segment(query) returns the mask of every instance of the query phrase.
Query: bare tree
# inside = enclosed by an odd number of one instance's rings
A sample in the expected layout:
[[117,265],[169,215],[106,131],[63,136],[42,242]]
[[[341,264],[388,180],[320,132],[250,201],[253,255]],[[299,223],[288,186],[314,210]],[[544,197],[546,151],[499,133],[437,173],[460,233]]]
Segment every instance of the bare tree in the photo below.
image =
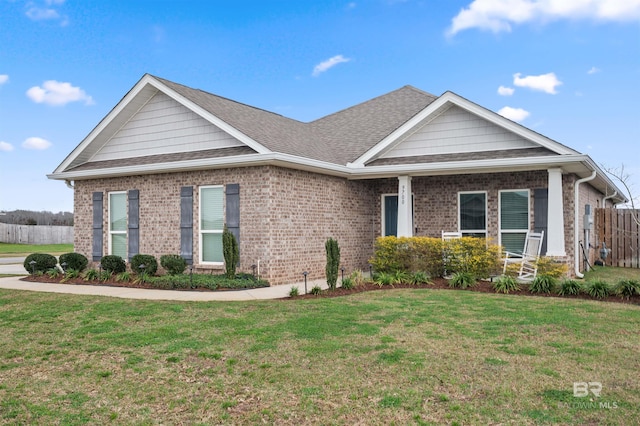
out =
[[625,195],[629,200],[628,204],[631,209],[635,211],[636,214],[632,215],[633,218],[636,224],[640,226],[640,212],[637,211],[635,205],[635,199],[633,191],[634,190],[633,185],[631,181],[631,175],[625,171],[625,167],[623,163],[620,167],[613,168],[603,167],[603,170],[614,178],[624,187]]

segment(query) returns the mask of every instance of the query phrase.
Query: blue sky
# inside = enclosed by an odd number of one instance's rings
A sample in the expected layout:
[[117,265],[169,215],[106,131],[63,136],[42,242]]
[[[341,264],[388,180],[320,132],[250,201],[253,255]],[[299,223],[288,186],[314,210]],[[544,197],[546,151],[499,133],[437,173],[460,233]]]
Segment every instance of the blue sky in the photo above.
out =
[[640,0],[512,0],[224,1],[156,1],[0,0],[0,211],[15,209],[73,211],[73,193],[64,183],[46,178],[146,72],[306,122],[409,84],[436,95],[449,90],[592,157],[596,163],[609,167],[625,167],[637,194],[640,189]]

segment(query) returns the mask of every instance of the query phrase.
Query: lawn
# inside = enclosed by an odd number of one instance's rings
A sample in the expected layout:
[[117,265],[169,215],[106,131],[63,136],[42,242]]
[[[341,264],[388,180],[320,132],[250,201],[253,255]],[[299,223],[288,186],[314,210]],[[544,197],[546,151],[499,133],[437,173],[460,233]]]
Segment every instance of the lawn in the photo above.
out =
[[54,255],[58,255],[66,253],[73,252],[73,244],[60,244],[40,245],[20,244],[0,243],[0,257],[25,257],[33,253],[45,253]]
[[593,266],[590,271],[585,273],[584,280],[589,281],[602,280],[610,284],[616,284],[619,280],[626,279],[636,280],[640,281],[640,269],[634,268],[625,268],[606,266]]
[[[448,290],[415,289],[362,293],[346,297],[310,300],[284,300],[243,303],[184,303],[118,300],[106,298],[0,290],[0,423],[21,424],[294,424],[527,424],[550,423],[583,424],[629,424],[640,417],[640,333],[640,307],[631,305],[553,298],[521,297]],[[574,382],[601,382],[601,397],[574,397]]]

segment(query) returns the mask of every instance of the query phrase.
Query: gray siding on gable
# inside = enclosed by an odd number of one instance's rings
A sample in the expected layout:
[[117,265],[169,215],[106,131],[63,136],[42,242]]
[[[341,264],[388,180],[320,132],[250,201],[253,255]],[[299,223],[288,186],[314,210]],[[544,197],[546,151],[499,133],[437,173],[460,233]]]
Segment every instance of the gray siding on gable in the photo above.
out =
[[186,107],[180,104],[162,92],[158,92],[93,156],[92,161],[101,161],[171,153],[196,151],[217,148],[225,148],[244,145],[242,143]]
[[421,127],[392,149],[379,157],[387,158],[458,153],[516,149],[537,147],[537,145],[465,110],[457,106],[453,106],[446,111]]

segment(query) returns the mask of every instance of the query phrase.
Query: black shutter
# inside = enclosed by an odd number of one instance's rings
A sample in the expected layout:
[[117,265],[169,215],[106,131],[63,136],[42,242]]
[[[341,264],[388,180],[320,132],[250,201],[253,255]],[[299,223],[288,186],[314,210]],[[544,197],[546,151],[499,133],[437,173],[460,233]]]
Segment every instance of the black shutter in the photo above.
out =
[[128,256],[130,261],[133,256],[139,253],[139,190],[129,190],[128,193]]
[[93,217],[92,260],[95,261],[100,261],[103,254],[103,192],[94,192],[92,197],[93,201]]
[[[534,189],[534,232],[539,232],[544,231],[547,236],[548,216],[548,189],[546,188]],[[547,238],[545,237],[542,244],[541,254],[544,255],[547,249]]]
[[180,256],[184,258],[187,262],[187,264],[193,264],[193,187],[191,186],[181,187],[180,202],[181,214],[180,229],[181,233],[180,248]]
[[240,203],[239,184],[228,184],[226,187],[226,225],[228,230],[234,235],[239,247],[240,243]]

